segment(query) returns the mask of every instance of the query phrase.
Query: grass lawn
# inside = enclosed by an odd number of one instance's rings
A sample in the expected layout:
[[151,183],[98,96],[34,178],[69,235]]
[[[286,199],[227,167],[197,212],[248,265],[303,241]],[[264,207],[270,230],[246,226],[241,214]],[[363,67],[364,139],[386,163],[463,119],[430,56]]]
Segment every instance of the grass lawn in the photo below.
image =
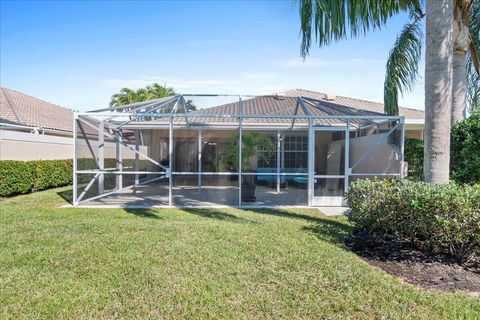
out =
[[0,318],[200,318],[357,318],[423,318],[440,319],[474,318],[480,315],[480,300],[464,295],[420,290],[373,267],[345,249],[342,244],[351,227],[344,217],[328,218],[315,210],[258,210],[216,209],[202,210],[172,209],[146,210],[58,208],[65,201],[57,194],[68,189],[57,189],[0,201]]

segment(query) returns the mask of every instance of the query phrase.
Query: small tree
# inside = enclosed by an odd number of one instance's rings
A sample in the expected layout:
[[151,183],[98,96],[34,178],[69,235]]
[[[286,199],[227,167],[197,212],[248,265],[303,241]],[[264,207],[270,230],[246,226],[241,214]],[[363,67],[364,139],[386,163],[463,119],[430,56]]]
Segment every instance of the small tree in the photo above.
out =
[[[273,152],[273,145],[270,138],[264,134],[256,132],[250,132],[247,134],[242,134],[242,168],[246,168],[253,169],[249,166],[251,157],[256,157],[268,162]],[[222,168],[233,168],[234,170],[238,170],[239,156],[239,149],[238,145],[239,141],[239,134],[237,133],[228,138],[226,147],[223,155],[221,159]],[[258,152],[259,148],[261,148],[263,152]]]

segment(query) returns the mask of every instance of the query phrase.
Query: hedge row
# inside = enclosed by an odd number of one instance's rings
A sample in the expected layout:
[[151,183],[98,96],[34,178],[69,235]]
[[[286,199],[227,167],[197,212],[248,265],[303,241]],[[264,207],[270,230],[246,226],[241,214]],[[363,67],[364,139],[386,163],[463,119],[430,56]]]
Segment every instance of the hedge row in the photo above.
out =
[[398,239],[411,241],[418,246],[436,252],[446,253],[457,257],[461,259],[480,258],[480,186],[475,186],[451,184],[445,185],[437,185],[398,179],[387,179],[383,180],[359,180],[352,183],[346,196],[351,212],[351,219],[359,229],[366,229],[371,231],[388,235]]
[[20,161],[4,160],[0,161],[0,196],[5,197],[37,191],[57,187],[68,185],[72,183],[72,160],[68,159],[66,160],[52,160],[26,161]]

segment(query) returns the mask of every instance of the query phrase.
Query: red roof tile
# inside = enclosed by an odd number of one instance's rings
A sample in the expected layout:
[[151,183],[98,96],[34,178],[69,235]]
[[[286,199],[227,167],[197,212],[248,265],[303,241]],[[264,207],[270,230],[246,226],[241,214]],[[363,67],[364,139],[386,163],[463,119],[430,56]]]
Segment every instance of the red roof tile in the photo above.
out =
[[5,88],[0,88],[0,120],[4,122],[22,125],[62,131],[67,132],[72,132],[73,112],[74,111],[13,90]]

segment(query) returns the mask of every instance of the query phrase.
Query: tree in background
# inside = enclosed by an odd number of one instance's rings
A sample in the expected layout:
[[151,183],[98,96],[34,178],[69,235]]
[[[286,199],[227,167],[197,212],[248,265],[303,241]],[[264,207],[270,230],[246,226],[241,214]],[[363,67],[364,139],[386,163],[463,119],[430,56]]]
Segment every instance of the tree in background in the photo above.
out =
[[[122,88],[119,93],[112,95],[110,105],[112,107],[120,106],[135,103],[177,95],[173,88],[168,87],[165,85],[163,86],[157,83],[153,83],[152,85],[149,85],[144,88],[140,88],[135,90],[128,88]],[[186,100],[185,103],[186,111],[190,111],[197,110],[195,106],[192,102],[192,100]]]

